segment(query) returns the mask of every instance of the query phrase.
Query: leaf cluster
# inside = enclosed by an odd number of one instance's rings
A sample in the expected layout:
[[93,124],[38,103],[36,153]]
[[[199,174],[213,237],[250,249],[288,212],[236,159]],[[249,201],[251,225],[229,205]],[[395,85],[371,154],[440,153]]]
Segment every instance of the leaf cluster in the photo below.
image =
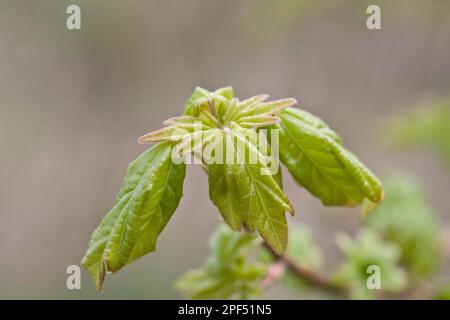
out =
[[317,117],[305,111],[290,107],[297,102],[292,98],[268,101],[268,95],[260,94],[241,101],[235,97],[232,87],[221,88],[213,92],[197,87],[187,101],[183,115],[166,120],[163,128],[146,134],[137,140],[141,143],[157,143],[131,163],[113,207],[94,232],[82,264],[91,273],[97,288],[101,290],[106,273],[116,272],[145,254],[155,250],[157,239],[177,207],[182,195],[186,161],[178,161],[193,155],[208,173],[209,196],[230,228],[235,231],[245,230],[256,231],[277,254],[284,253],[288,244],[288,230],[286,213],[295,214],[292,204],[284,193],[278,159],[284,164],[297,182],[326,205],[341,206],[357,206],[367,199],[374,203],[382,202],[384,194],[382,185],[372,172],[368,169],[349,151],[345,148],[339,136]]

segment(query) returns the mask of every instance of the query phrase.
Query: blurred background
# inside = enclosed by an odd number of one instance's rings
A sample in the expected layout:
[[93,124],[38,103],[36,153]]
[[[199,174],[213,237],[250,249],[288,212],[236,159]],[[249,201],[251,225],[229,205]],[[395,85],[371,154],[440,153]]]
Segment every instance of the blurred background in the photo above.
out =
[[[220,215],[208,198],[207,178],[199,167],[189,166],[180,205],[158,242],[158,249],[107,280],[103,294],[97,293],[87,272],[82,272],[82,290],[66,290],[66,266],[80,263],[92,232],[112,205],[129,162],[146,149],[135,141],[141,134],[160,128],[164,119],[180,114],[187,98],[197,85],[213,90],[231,84],[240,99],[259,93],[270,93],[272,98],[296,97],[300,107],[321,117],[340,134],[349,149],[380,177],[399,171],[412,172],[420,182],[445,236],[450,222],[448,191],[450,187],[450,163],[428,148],[401,149],[392,147],[387,128],[391,122],[419,109],[425,110],[450,96],[450,2],[446,0],[424,1],[420,0],[372,1],[353,0],[223,1],[198,0],[122,1],[0,0],[0,298],[125,298],[181,298],[172,284],[184,271],[202,264],[208,253],[208,237],[220,222]],[[298,187],[289,175],[284,174],[285,189],[298,214],[288,222],[309,225],[323,251],[325,273],[343,259],[335,243],[336,232],[354,233],[360,222],[357,209],[323,207],[320,202]],[[66,7],[71,4],[80,5],[82,29],[70,31],[66,27]],[[370,3],[381,6],[382,30],[368,30],[366,8]],[[300,298],[304,296],[274,287],[265,298]],[[450,272],[450,261],[445,257],[436,279],[448,279]]]

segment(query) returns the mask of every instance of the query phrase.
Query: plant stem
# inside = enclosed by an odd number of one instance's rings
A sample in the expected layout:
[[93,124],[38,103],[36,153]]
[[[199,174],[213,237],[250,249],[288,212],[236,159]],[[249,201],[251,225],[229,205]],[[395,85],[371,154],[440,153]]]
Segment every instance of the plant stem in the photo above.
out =
[[346,287],[339,285],[335,283],[330,279],[316,272],[301,266],[290,258],[283,254],[278,254],[265,242],[263,242],[263,246],[274,256],[277,261],[281,261],[285,264],[287,268],[310,285],[326,291],[344,296],[348,296],[348,290]]

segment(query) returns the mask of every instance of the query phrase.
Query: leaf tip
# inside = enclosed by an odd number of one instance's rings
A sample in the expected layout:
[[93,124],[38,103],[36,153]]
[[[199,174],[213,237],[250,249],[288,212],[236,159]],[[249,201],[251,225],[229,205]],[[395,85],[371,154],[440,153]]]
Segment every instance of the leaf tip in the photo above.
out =
[[298,103],[297,99],[293,98],[288,98],[286,99],[287,103],[291,106],[294,105]]
[[151,140],[153,139],[151,139],[149,134],[148,133],[144,135],[143,135],[137,139],[137,143],[140,144],[147,144],[153,141]]
[[290,215],[293,216],[295,215],[295,209],[292,205],[292,204],[289,203],[289,204],[287,212],[289,212]]

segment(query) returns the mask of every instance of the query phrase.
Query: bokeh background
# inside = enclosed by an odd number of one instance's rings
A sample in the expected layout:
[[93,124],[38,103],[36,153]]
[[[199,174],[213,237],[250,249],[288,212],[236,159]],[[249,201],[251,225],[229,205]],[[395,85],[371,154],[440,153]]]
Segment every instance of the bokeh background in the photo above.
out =
[[[383,129],[390,118],[403,114],[430,100],[448,98],[450,85],[450,2],[446,0],[363,1],[359,0],[217,1],[204,0],[128,1],[111,0],[81,1],[42,0],[36,1],[0,0],[0,298],[180,298],[172,282],[186,270],[202,264],[208,253],[207,238],[220,222],[220,216],[208,198],[207,178],[199,167],[189,166],[180,206],[160,238],[157,251],[146,256],[107,280],[104,293],[96,293],[87,273],[83,271],[82,290],[66,290],[66,266],[79,263],[86,249],[91,233],[109,209],[119,188],[128,163],[146,148],[135,141],[141,134],[159,128],[165,119],[179,114],[188,96],[197,85],[213,90],[231,84],[240,98],[264,92],[275,98],[294,97],[300,101],[299,106],[321,117],[342,136],[347,146],[379,176],[398,170],[413,171],[423,182],[428,196],[443,226],[450,225],[449,199],[450,175],[448,164],[426,150],[418,149],[400,152],[386,146]],[[354,231],[359,222],[357,209],[325,208],[286,174],[284,179],[287,193],[296,208],[297,215],[289,221],[310,225],[325,254],[325,272],[342,259],[334,241],[337,231]],[[81,5],[83,29],[74,32],[66,29],[66,7],[71,4]],[[369,4],[380,4],[382,12],[382,30],[371,31],[366,28],[366,9]],[[274,287],[266,298],[294,298],[303,297]],[[445,277],[450,270],[448,258],[439,276]]]

